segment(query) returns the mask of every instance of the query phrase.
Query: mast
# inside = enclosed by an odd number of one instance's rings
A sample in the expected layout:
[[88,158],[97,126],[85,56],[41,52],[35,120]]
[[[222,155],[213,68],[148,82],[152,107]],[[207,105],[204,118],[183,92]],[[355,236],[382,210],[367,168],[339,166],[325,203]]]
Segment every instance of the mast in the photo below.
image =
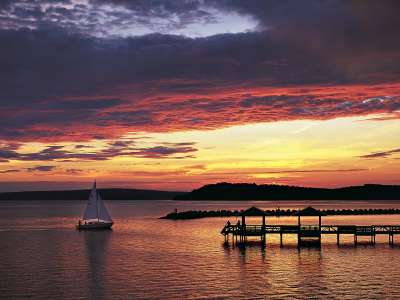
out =
[[98,196],[96,184],[96,180],[95,179],[95,183],[94,186],[95,184],[96,199],[96,208],[98,223],[99,221],[99,217],[98,202]]

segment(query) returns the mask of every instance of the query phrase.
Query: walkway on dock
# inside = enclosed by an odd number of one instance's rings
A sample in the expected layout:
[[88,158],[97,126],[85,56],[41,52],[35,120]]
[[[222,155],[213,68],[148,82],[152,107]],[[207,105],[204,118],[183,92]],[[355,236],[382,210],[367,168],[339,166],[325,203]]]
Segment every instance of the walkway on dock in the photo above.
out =
[[[263,210],[253,207],[246,210],[241,213],[242,219],[242,223],[238,222],[237,224],[233,225],[228,222],[220,232],[225,237],[225,241],[229,242],[229,236],[232,236],[232,241],[238,243],[246,243],[249,236],[260,236],[261,242],[265,244],[266,240],[266,235],[275,234],[280,235],[280,244],[283,245],[283,235],[288,234],[293,234],[297,235],[299,247],[305,243],[312,243],[321,244],[321,235],[336,235],[338,246],[340,242],[340,236],[345,234],[349,235],[353,235],[355,245],[357,245],[358,237],[363,236],[369,236],[372,244],[375,244],[375,239],[376,235],[387,235],[390,245],[394,245],[394,236],[400,233],[400,225],[371,225],[367,226],[353,225],[322,225],[321,219],[324,214],[318,210],[308,207],[294,214],[298,217],[298,225],[266,225],[266,214]],[[319,221],[317,225],[301,225],[301,216],[317,216]],[[262,225],[252,225],[246,224],[246,216],[262,216]]]

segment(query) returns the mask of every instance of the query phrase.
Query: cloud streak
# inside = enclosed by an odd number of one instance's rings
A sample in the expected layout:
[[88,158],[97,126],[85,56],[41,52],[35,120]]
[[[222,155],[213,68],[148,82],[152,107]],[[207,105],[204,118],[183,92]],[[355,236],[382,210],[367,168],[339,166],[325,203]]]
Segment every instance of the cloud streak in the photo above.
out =
[[364,155],[358,156],[361,158],[371,159],[380,158],[385,158],[389,157],[398,153],[400,153],[400,148],[396,148],[398,149],[387,150],[387,151],[376,152]]
[[[23,153],[16,150],[12,150],[0,151],[0,159],[7,161],[13,160],[20,161],[60,161],[64,162],[71,161],[102,161],[121,156],[130,157],[140,157],[157,159],[174,158],[172,159],[195,158],[194,153],[198,150],[194,147],[195,143],[168,143],[165,145],[146,147],[137,147],[134,145],[135,141],[126,141],[123,140],[119,141],[109,142],[105,148],[97,151],[83,152],[67,150],[65,146],[57,145],[48,146],[38,152]],[[50,171],[52,166],[38,166],[40,167],[28,168],[27,171]]]
[[40,165],[36,166],[27,168],[15,169],[10,169],[0,170],[0,174],[19,173],[24,171],[31,172],[50,172],[56,169],[56,166],[46,165]]

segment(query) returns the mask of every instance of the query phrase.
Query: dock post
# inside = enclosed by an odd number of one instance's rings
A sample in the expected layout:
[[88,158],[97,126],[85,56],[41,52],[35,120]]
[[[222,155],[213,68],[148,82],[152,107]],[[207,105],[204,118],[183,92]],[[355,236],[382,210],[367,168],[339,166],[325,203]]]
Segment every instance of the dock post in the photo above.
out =
[[322,235],[321,224],[322,224],[321,215],[319,215],[319,229],[318,227],[319,232],[318,243],[319,241],[319,246],[321,246],[321,239]]
[[283,235],[281,231],[280,236],[280,247],[283,247]]
[[297,234],[298,238],[298,247],[302,246],[301,245],[301,226],[300,215],[298,215],[298,230]]
[[338,232],[337,234],[337,246],[339,246],[340,242],[340,236]]
[[357,246],[357,235],[358,234],[354,233],[354,246]]
[[389,234],[389,245],[393,246],[394,244],[394,235],[393,234]]

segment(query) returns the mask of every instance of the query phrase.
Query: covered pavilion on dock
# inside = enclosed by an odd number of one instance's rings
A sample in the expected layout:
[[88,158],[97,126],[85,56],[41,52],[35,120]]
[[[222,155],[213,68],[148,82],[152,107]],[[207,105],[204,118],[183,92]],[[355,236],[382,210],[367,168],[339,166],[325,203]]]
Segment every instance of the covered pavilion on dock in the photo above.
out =
[[[325,213],[310,206],[309,206],[293,214],[298,217],[298,243],[299,245],[306,241],[317,242],[319,245],[321,242],[321,234],[322,216],[326,216]],[[301,217],[318,217],[318,224],[312,225],[301,225]]]
[[[265,243],[266,237],[266,218],[267,214],[265,211],[254,206],[253,206],[248,209],[241,212],[242,223],[241,228],[241,233],[242,233],[240,237],[241,241],[247,241],[247,236],[260,236],[263,243]],[[261,227],[260,227],[256,225],[251,225],[247,226],[246,223],[246,216],[249,217],[262,217],[262,223]]]
[[[239,220],[236,224],[231,224],[229,221],[222,230],[221,233],[225,235],[226,241],[230,233],[232,234],[234,239],[237,243],[238,238],[240,243],[246,242],[248,236],[260,236],[263,243],[265,243],[266,231],[266,217],[270,215],[263,210],[254,206],[240,212],[239,216],[241,216],[241,224]],[[246,222],[246,217],[262,217],[262,225],[248,225]]]
[[[290,234],[298,235],[298,246],[305,245],[311,243],[320,246],[322,234],[327,235],[336,235],[338,246],[340,241],[340,235],[354,235],[354,245],[357,246],[357,240],[359,236],[370,237],[371,244],[375,244],[375,235],[387,235],[389,238],[389,244],[394,246],[394,235],[400,235],[400,225],[359,225],[322,225],[322,217],[326,216],[325,212],[319,210],[312,207],[307,207],[294,213],[292,216],[298,216],[298,221],[297,225],[278,224],[272,225],[268,225],[265,217],[273,215],[263,210],[253,206],[246,210],[241,211],[240,214],[242,223],[232,224],[228,221],[220,233],[224,236],[227,243],[231,234],[234,242],[246,243],[249,236],[257,236],[261,238],[262,244],[266,243],[266,235],[273,234],[280,234],[280,245],[283,246],[283,235]],[[302,224],[302,217],[318,217],[318,224],[311,225],[307,224]],[[262,225],[247,224],[246,217],[262,217]]]
[[262,225],[265,226],[266,224],[266,218],[267,214],[265,211],[258,208],[254,206],[253,206],[243,211],[240,214],[242,218],[242,225],[245,226],[246,224],[246,216],[250,217],[251,216],[261,216],[262,218]]

